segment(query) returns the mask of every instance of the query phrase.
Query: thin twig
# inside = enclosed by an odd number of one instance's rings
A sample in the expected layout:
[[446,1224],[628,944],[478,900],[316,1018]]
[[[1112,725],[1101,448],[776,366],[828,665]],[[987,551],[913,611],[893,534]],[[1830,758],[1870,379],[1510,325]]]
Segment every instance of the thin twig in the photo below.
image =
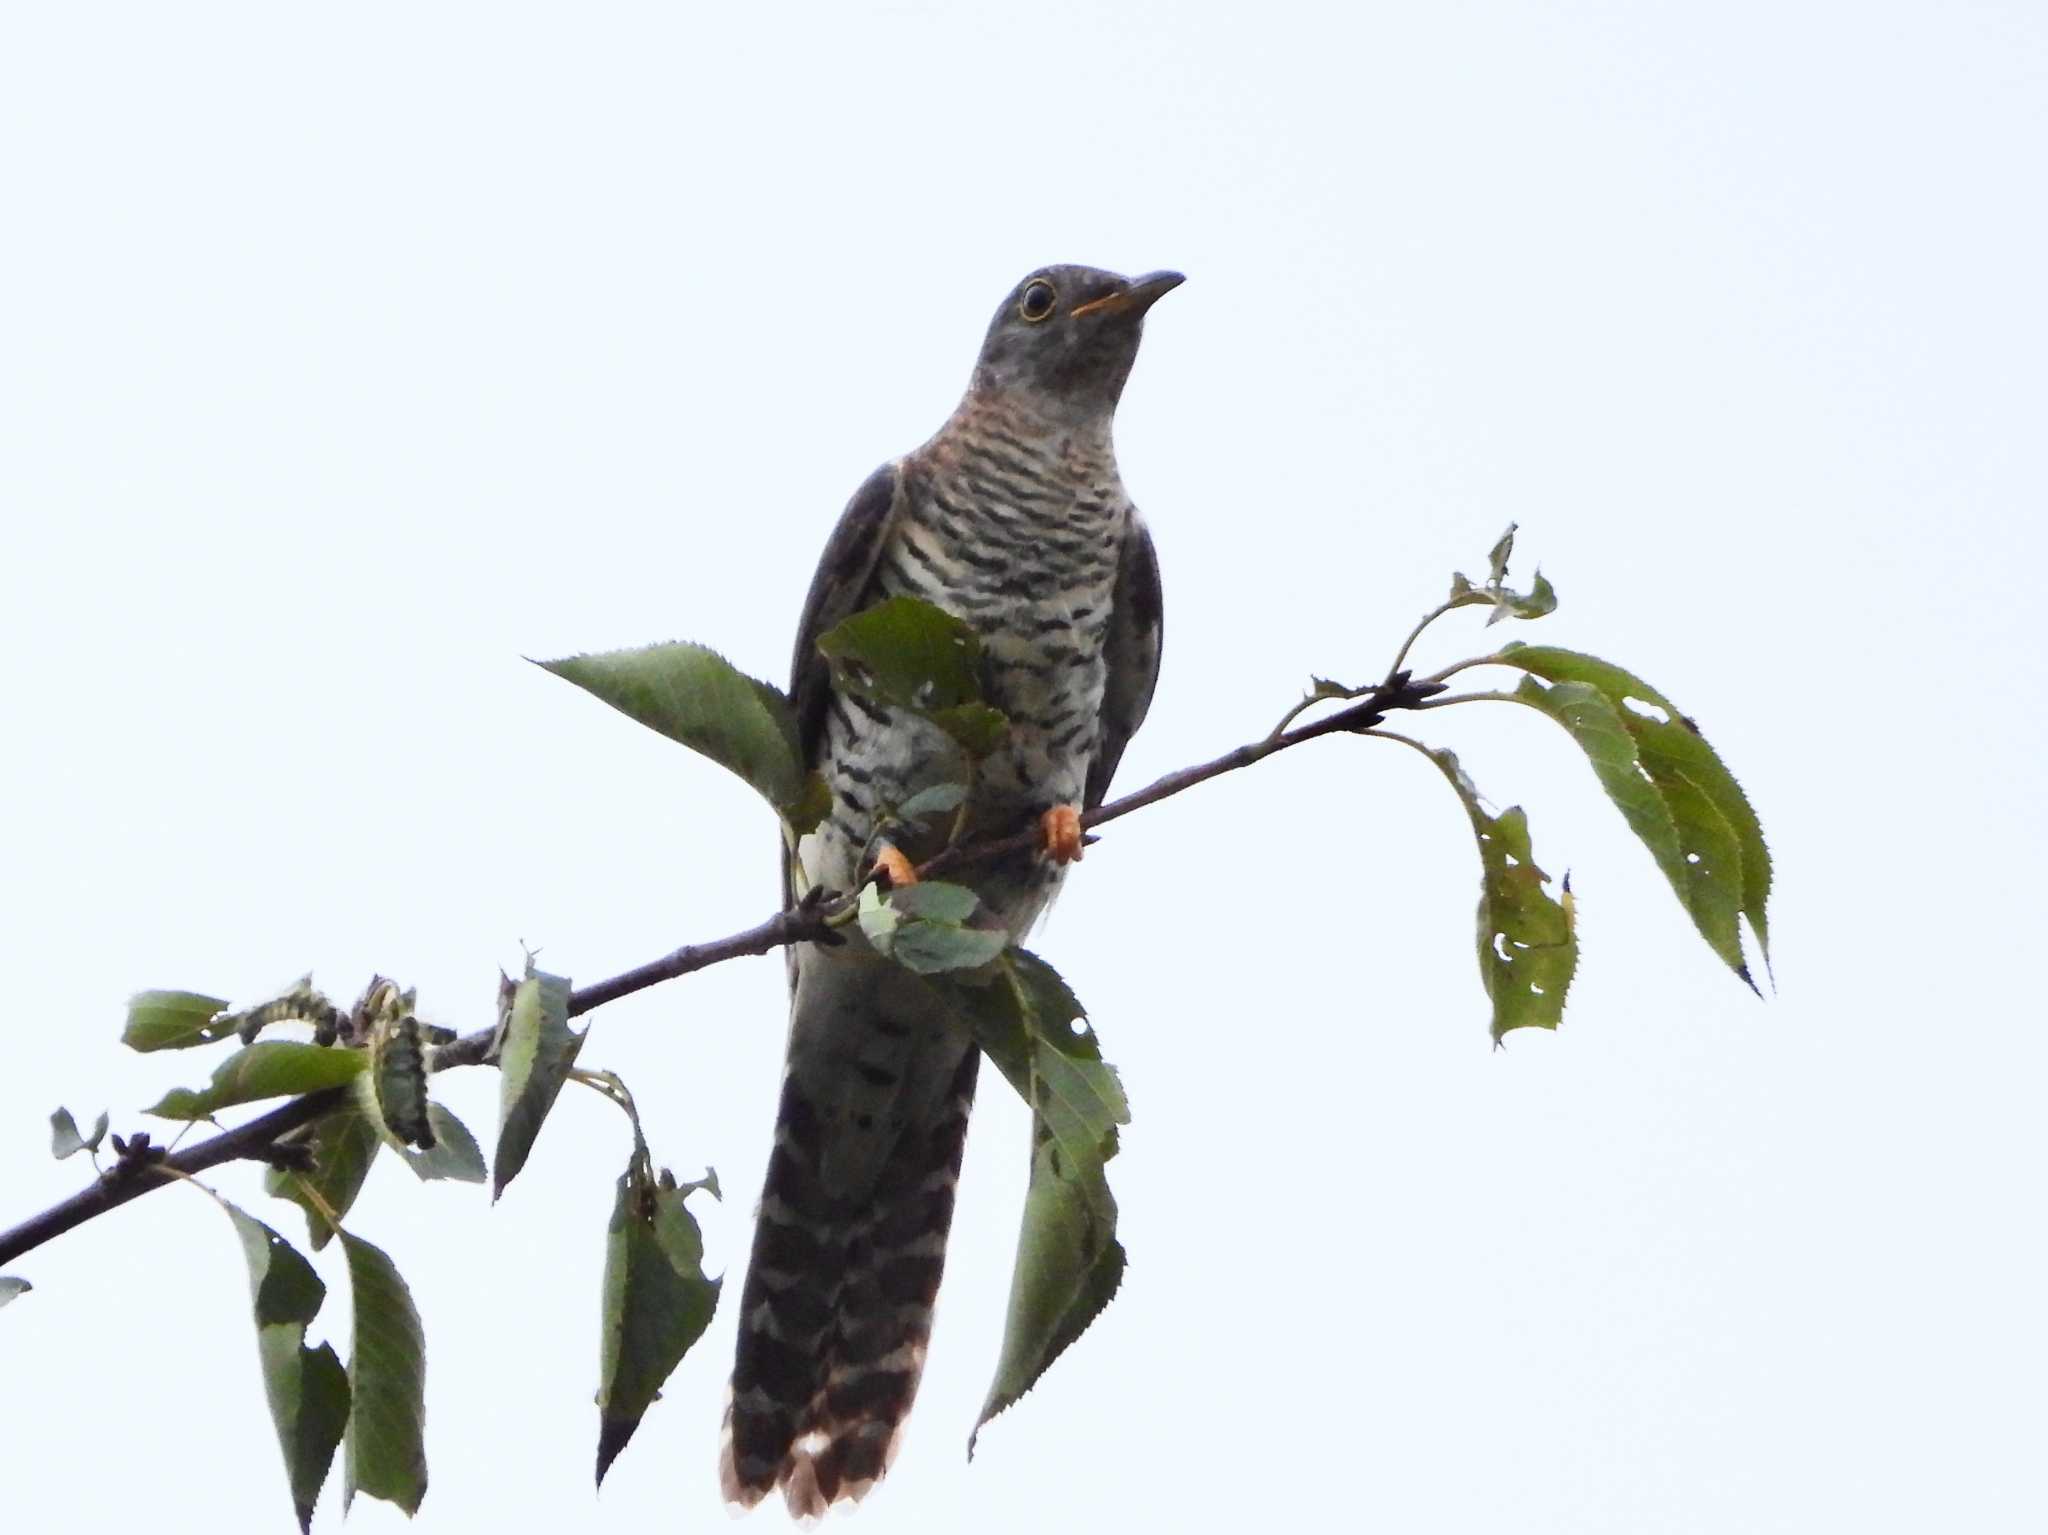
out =
[[[91,1186],[0,1235],[0,1265],[10,1261],[89,1220],[187,1175],[241,1158],[261,1158],[282,1137],[323,1117],[348,1099],[352,1088],[340,1085],[296,1098],[251,1120],[144,1167],[116,1166]],[[1281,751],[1327,735],[1369,733],[1388,710],[1422,708],[1442,684],[1434,679],[1412,681],[1398,671],[1388,682],[1343,709],[1314,722],[1231,750],[1212,760],[1165,775],[1144,788],[1083,813],[1082,827],[1097,827],[1174,796],[1211,779],[1254,764]],[[684,946],[629,971],[572,992],[566,1010],[572,1018],[648,988],[733,958],[766,954],[792,943],[834,939],[833,920],[852,895],[831,902],[812,897],[743,931],[715,941]],[[1035,825],[1014,835],[945,849],[917,869],[922,878],[957,867],[1037,849],[1040,835]],[[431,1070],[491,1063],[496,1028],[467,1034],[433,1052]]]

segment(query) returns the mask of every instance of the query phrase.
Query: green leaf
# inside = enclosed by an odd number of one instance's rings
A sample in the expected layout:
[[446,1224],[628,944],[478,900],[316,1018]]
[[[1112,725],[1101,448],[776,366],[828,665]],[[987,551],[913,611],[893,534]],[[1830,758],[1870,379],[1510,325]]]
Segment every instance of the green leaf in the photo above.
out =
[[27,1280],[12,1276],[0,1275],[0,1307],[3,1307],[21,1295],[30,1292],[34,1287]]
[[871,885],[862,891],[858,917],[864,934],[877,951],[920,975],[977,968],[994,959],[1010,944],[1007,930],[964,925],[979,905],[979,897],[967,887],[936,881],[926,881],[893,890],[885,902]]
[[424,1450],[424,1337],[409,1290],[387,1254],[370,1243],[343,1230],[340,1235],[348,1263],[353,1296],[353,1338],[349,1373],[353,1403],[347,1421],[344,1511],[359,1491],[397,1504],[410,1515],[416,1513],[427,1487],[428,1473]]
[[701,645],[678,642],[538,663],[648,727],[712,759],[745,780],[801,832],[809,827],[794,824],[813,809],[815,794],[798,750],[796,721],[782,692],[739,671],[717,653]]
[[821,636],[817,648],[829,663],[837,687],[877,704],[908,710],[927,719],[974,756],[987,756],[1003,740],[1008,719],[981,699],[982,653],[979,635],[964,621],[921,599],[898,595],[855,614]]
[[300,1529],[308,1531],[317,1499],[350,1415],[350,1382],[331,1346],[305,1347],[305,1332],[322,1307],[326,1288],[306,1259],[270,1227],[223,1200],[222,1205],[241,1240],[248,1269],[259,1352],[265,1388]]
[[715,1179],[678,1187],[669,1172],[652,1180],[642,1150],[621,1178],[607,1236],[598,1402],[600,1421],[596,1476],[600,1485],[611,1463],[623,1449],[674,1368],[710,1323],[722,1282],[704,1275],[700,1228],[684,1204],[688,1193],[702,1186],[717,1194]]
[[[315,1200],[304,1191],[307,1184],[338,1220],[345,1218],[361,1191],[381,1141],[380,1133],[372,1118],[353,1102],[286,1139],[310,1144],[314,1166],[307,1172],[293,1173],[272,1167],[265,1174],[265,1192],[299,1205],[306,1212],[309,1240],[315,1251],[324,1248],[334,1233]],[[358,1097],[365,1080],[358,1078]]]
[[896,889],[890,893],[889,903],[902,917],[939,922],[959,923],[970,917],[979,905],[979,896],[969,887],[937,880],[929,880]]
[[1118,1126],[1130,1122],[1128,1105],[1116,1073],[1107,1063],[1077,1001],[1053,969],[1028,951],[1012,950],[983,985],[956,981],[943,989],[974,1032],[976,1040],[1034,1110],[1032,1166],[999,1364],[974,1432],[1021,1397],[1107,1305],[1120,1283],[1126,1256],[1115,1234],[1117,1211],[1104,1168],[1118,1148]]
[[1557,684],[1582,684],[1595,690],[1610,703],[1633,744],[1643,774],[1665,802],[1674,825],[1682,877],[1673,876],[1673,866],[1653,844],[1652,850],[1710,946],[1738,975],[1754,984],[1742,959],[1737,917],[1748,920],[1761,953],[1768,959],[1767,907],[1772,877],[1770,857],[1757,816],[1742,789],[1693,722],[1657,690],[1620,667],[1577,651],[1511,643],[1498,652],[1501,662]]
[[441,1103],[428,1104],[428,1117],[432,1130],[432,1146],[424,1151],[398,1148],[406,1163],[422,1181],[447,1180],[481,1184],[488,1180],[488,1172],[480,1145],[464,1123]]
[[588,1035],[569,1029],[567,1007],[571,988],[569,979],[539,972],[530,965],[515,993],[500,1053],[501,1080],[499,1132],[493,1163],[493,1198],[497,1199],[525,1164],[534,1141]]
[[239,1050],[220,1064],[207,1087],[199,1090],[173,1089],[145,1113],[165,1118],[188,1121],[209,1118],[221,1108],[274,1097],[299,1095],[341,1085],[353,1079],[368,1064],[366,1051],[286,1041],[262,1041]]
[[967,785],[959,783],[941,783],[918,790],[895,809],[896,816],[905,822],[920,822],[928,818],[953,813],[965,799],[968,791]]
[[61,1107],[50,1114],[53,1158],[62,1160],[81,1151],[97,1150],[107,1131],[110,1116],[104,1111],[97,1116],[92,1134],[88,1136],[82,1135],[68,1109]]
[[185,1048],[215,1042],[233,1033],[232,1021],[214,1022],[228,1005],[226,999],[179,991],[143,991],[131,997],[122,1042],[138,1052]]
[[1475,585],[1461,573],[1454,574],[1447,608],[1491,604],[1494,608],[1487,621],[1488,627],[1506,617],[1528,620],[1543,617],[1556,609],[1556,591],[1539,570],[1535,573],[1530,591],[1526,594],[1515,592],[1505,586],[1508,564],[1513,548],[1517,525],[1511,524],[1489,552],[1489,575],[1484,585]]
[[1450,750],[1428,750],[1456,791],[1470,818],[1482,858],[1482,889],[1478,909],[1478,953],[1482,979],[1493,1007],[1491,1034],[1496,1043],[1515,1027],[1557,1028],[1576,965],[1576,940],[1568,890],[1564,903],[1553,898],[1545,888],[1550,878],[1534,863],[1524,811],[1515,806],[1496,817],[1485,811],[1481,796]]

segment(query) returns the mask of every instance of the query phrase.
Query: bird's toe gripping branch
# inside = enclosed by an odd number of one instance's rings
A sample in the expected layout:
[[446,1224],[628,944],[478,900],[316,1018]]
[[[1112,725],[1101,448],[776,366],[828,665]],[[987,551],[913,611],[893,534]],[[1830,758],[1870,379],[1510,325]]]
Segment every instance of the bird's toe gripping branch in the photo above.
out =
[[887,878],[889,888],[905,888],[919,882],[915,867],[907,856],[893,844],[883,842],[878,846],[874,860],[875,868]]
[[1083,855],[1084,841],[1079,808],[1071,804],[1056,805],[1042,813],[1039,823],[1039,840],[1042,851],[1056,863],[1063,865],[1079,861]]

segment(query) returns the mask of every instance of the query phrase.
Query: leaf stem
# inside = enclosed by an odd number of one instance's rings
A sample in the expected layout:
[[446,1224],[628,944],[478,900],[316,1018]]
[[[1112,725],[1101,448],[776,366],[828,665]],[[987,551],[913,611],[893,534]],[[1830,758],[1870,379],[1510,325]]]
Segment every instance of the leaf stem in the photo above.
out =
[[[245,1157],[261,1159],[276,1140],[325,1116],[348,1101],[352,1089],[345,1084],[304,1095],[143,1168],[115,1167],[87,1188],[0,1234],[0,1264],[6,1263],[72,1229],[182,1176]],[[571,993],[566,1015],[576,1017],[640,991],[731,959],[768,953],[794,943],[833,940],[835,924],[854,908],[857,892],[828,901],[808,902],[777,912],[750,928],[710,942],[684,945],[656,959]],[[1098,827],[1294,747],[1331,734],[1375,734],[1378,717],[1385,710],[1434,706],[1383,687],[1365,691],[1356,702],[1325,717],[1233,749],[1209,761],[1170,773],[1132,793],[1084,812],[1083,829]],[[1035,824],[1009,836],[948,847],[917,869],[922,878],[950,868],[1037,850],[1040,835]],[[433,1050],[429,1070],[491,1063],[496,1026],[463,1036]]]

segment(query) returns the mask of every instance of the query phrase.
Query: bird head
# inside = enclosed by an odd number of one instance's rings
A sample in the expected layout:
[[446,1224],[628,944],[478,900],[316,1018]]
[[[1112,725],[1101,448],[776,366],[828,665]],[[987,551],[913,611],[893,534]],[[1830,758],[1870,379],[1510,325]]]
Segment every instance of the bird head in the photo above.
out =
[[1024,392],[1041,413],[1071,420],[1112,414],[1134,362],[1146,312],[1160,298],[1184,281],[1181,274],[1164,270],[1134,278],[1084,266],[1060,265],[1039,269],[1020,282],[996,312],[981,349],[971,388],[978,394]]

